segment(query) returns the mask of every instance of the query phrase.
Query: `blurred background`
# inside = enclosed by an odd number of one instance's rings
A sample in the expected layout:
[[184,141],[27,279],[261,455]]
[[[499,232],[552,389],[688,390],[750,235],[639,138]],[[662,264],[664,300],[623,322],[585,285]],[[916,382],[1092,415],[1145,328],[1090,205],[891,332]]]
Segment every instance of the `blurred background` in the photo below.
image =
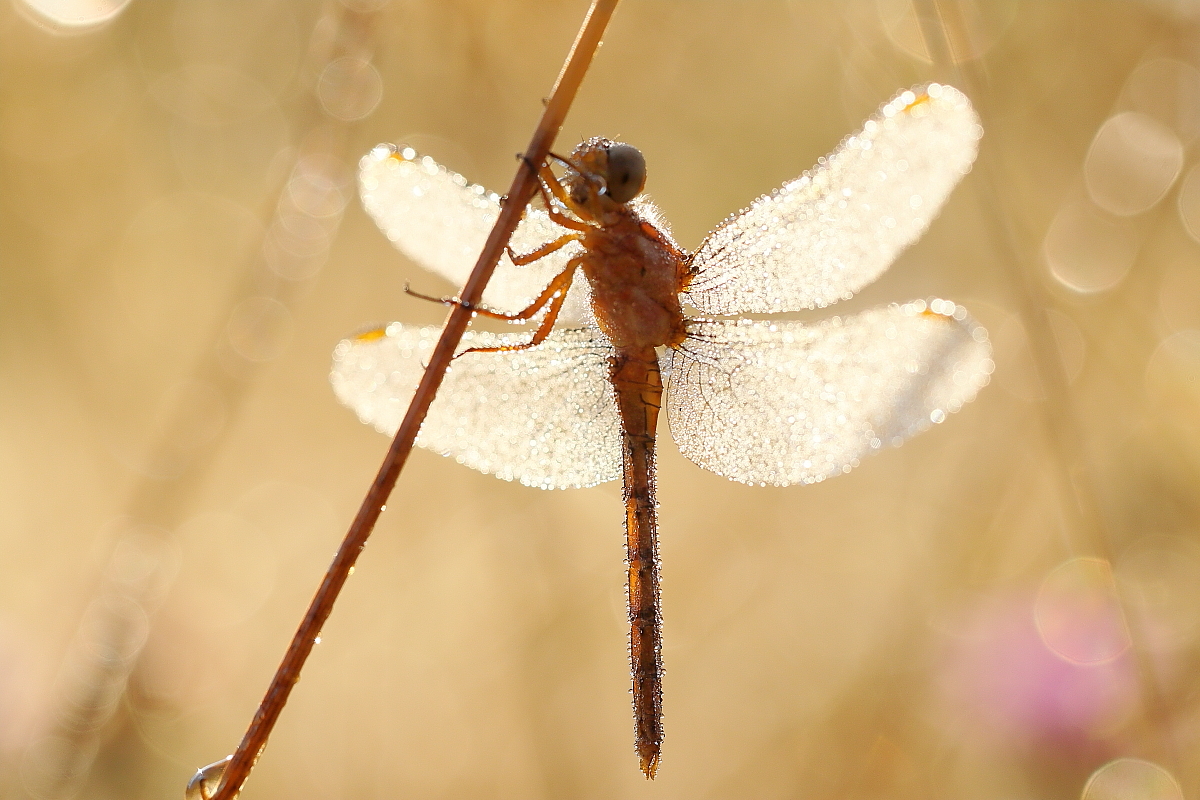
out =
[[[641,778],[631,746],[620,486],[548,493],[496,480],[420,450],[412,458],[244,794],[264,798],[1059,798],[1172,800],[1200,795],[1200,102],[1200,2],[624,0],[560,137],[561,150],[590,135],[622,137],[647,153],[650,191],[688,248],[728,214],[808,168],[900,88],[940,79],[969,93],[985,126],[980,159],[925,237],[880,280],[837,311],[940,295],[964,304],[990,330],[997,364],[991,387],[944,424],[834,480],[804,488],[750,488],[699,470],[661,439],[660,488],[667,674],[664,760],[653,784]],[[504,192],[587,5],[584,0],[258,0],[11,0],[0,5],[0,795],[16,798],[178,798],[194,769],[232,752],[389,443],[336,403],[326,379],[333,345],[369,322],[441,322],[443,310],[402,293],[454,291],[394,251],[357,205],[355,162],[378,141],[406,141],[475,181]]]

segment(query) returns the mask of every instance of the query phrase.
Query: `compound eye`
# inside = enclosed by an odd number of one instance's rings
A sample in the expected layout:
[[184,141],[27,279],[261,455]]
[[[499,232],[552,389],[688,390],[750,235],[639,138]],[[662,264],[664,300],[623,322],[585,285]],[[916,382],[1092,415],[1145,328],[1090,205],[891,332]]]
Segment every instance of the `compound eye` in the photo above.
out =
[[628,144],[616,143],[607,148],[607,195],[618,204],[628,202],[638,195],[644,186],[646,178],[646,166],[644,157],[638,149]]

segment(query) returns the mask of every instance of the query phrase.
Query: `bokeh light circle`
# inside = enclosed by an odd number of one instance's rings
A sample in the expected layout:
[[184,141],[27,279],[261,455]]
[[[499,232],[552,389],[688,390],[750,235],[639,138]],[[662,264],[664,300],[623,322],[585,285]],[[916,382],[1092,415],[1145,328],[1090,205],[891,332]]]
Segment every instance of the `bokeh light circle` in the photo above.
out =
[[120,14],[129,4],[131,0],[20,0],[16,4],[17,8],[28,12],[35,20],[56,31],[82,33],[100,26],[110,21]]
[[1156,58],[1144,62],[1131,74],[1122,91],[1120,104],[1124,107],[1147,114],[1170,128],[1187,144],[1200,135],[1200,71],[1191,65],[1172,58]]
[[1086,202],[1066,204],[1054,218],[1043,242],[1043,252],[1053,277],[1066,288],[1082,294],[1098,293],[1114,288],[1124,279],[1136,260],[1140,244],[1138,235],[1130,223],[1123,219],[1110,217]]
[[1121,611],[1110,566],[1106,560],[1093,558],[1073,558],[1059,565],[1046,576],[1039,590],[1034,606],[1034,619],[1040,637],[1048,649],[1059,657],[1071,663],[1088,665],[1108,662],[1120,656],[1129,647],[1130,639]]
[[1110,117],[1098,130],[1089,149],[1084,166],[1084,176],[1090,198],[1100,207],[1112,214],[1130,216],[1147,211],[1162,199],[1181,172],[1184,156],[1183,145],[1172,130],[1149,115],[1134,111],[1126,111]]
[[262,251],[265,263],[272,273],[288,280],[301,281],[313,278],[319,271],[328,257],[330,242],[320,225],[311,226],[317,235],[310,237],[303,237],[293,233],[280,224],[275,224],[268,232],[264,239]]
[[319,76],[316,89],[321,105],[330,116],[343,121],[353,121],[361,119],[372,113],[382,98],[383,84],[378,71],[369,61],[343,56],[328,63]]
[[[1006,33],[1016,17],[1018,3],[1014,0],[966,0],[957,4],[957,13],[950,25],[944,19],[934,22],[945,37],[953,60],[959,63],[980,57],[989,51]],[[933,61],[930,44],[926,41],[927,21],[921,19],[918,7],[907,0],[876,0],[876,10],[880,24],[894,45],[912,57],[928,63]]]
[[1188,235],[1200,243],[1200,166],[1196,166],[1189,171],[1180,188],[1177,207],[1181,221]]
[[1113,760],[1096,770],[1090,777],[1081,793],[1081,800],[1183,800],[1183,793],[1178,783],[1168,771],[1152,762],[1127,757]]
[[1096,664],[1069,660],[1050,650],[1035,623],[1033,610],[1037,597],[999,595],[980,599],[958,624],[938,681],[949,704],[945,712],[961,730],[974,729],[984,741],[1008,740],[1023,747],[1038,741],[1065,752],[1091,743],[1126,724],[1138,708],[1138,677],[1131,658],[1117,658]]
[[1146,392],[1158,411],[1176,420],[1195,425],[1200,418],[1196,411],[1200,408],[1200,330],[1186,329],[1169,336],[1161,342],[1150,357],[1146,370]]

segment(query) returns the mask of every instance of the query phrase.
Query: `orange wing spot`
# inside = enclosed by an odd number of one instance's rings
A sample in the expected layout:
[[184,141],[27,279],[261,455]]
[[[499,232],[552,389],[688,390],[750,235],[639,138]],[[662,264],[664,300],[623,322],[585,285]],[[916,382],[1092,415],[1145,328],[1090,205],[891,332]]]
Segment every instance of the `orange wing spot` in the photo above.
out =
[[354,336],[354,340],[360,342],[375,341],[386,337],[387,333],[386,328],[382,327],[365,331]]
[[926,93],[921,93],[915,100],[904,107],[902,113],[907,112],[918,106],[928,102],[931,100],[930,96]]

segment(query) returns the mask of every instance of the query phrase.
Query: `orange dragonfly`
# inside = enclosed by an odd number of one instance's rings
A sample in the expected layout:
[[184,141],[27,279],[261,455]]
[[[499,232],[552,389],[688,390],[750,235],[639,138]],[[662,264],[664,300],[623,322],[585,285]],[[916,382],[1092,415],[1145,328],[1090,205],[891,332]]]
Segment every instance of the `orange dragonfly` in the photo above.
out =
[[[587,140],[561,161],[561,179],[545,164],[540,169],[544,207],[528,207],[476,311],[494,318],[536,321],[533,335],[468,331],[416,442],[482,472],[543,489],[585,487],[622,477],[626,510],[629,621],[635,746],[645,776],[655,776],[662,738],[661,629],[655,488],[655,434],[664,395],[672,436],[683,454],[702,467],[744,483],[777,486],[815,482],[850,471],[862,457],[940,422],[975,396],[993,370],[987,335],[958,304],[944,300],[893,305],[811,323],[718,316],[785,312],[822,307],[848,297],[878,277],[926,228],[975,157],[982,128],[965,95],[950,87],[933,84],[898,94],[815,168],[725,220],[690,254],[675,243],[656,207],[642,195],[646,164],[636,148],[604,139]],[[380,145],[359,165],[362,203],[391,241],[419,264],[461,286],[500,210],[500,198],[408,148]],[[331,381],[340,400],[384,434],[395,434],[440,331],[396,322],[342,341],[335,350]],[[688,316],[686,305],[713,317]]]

